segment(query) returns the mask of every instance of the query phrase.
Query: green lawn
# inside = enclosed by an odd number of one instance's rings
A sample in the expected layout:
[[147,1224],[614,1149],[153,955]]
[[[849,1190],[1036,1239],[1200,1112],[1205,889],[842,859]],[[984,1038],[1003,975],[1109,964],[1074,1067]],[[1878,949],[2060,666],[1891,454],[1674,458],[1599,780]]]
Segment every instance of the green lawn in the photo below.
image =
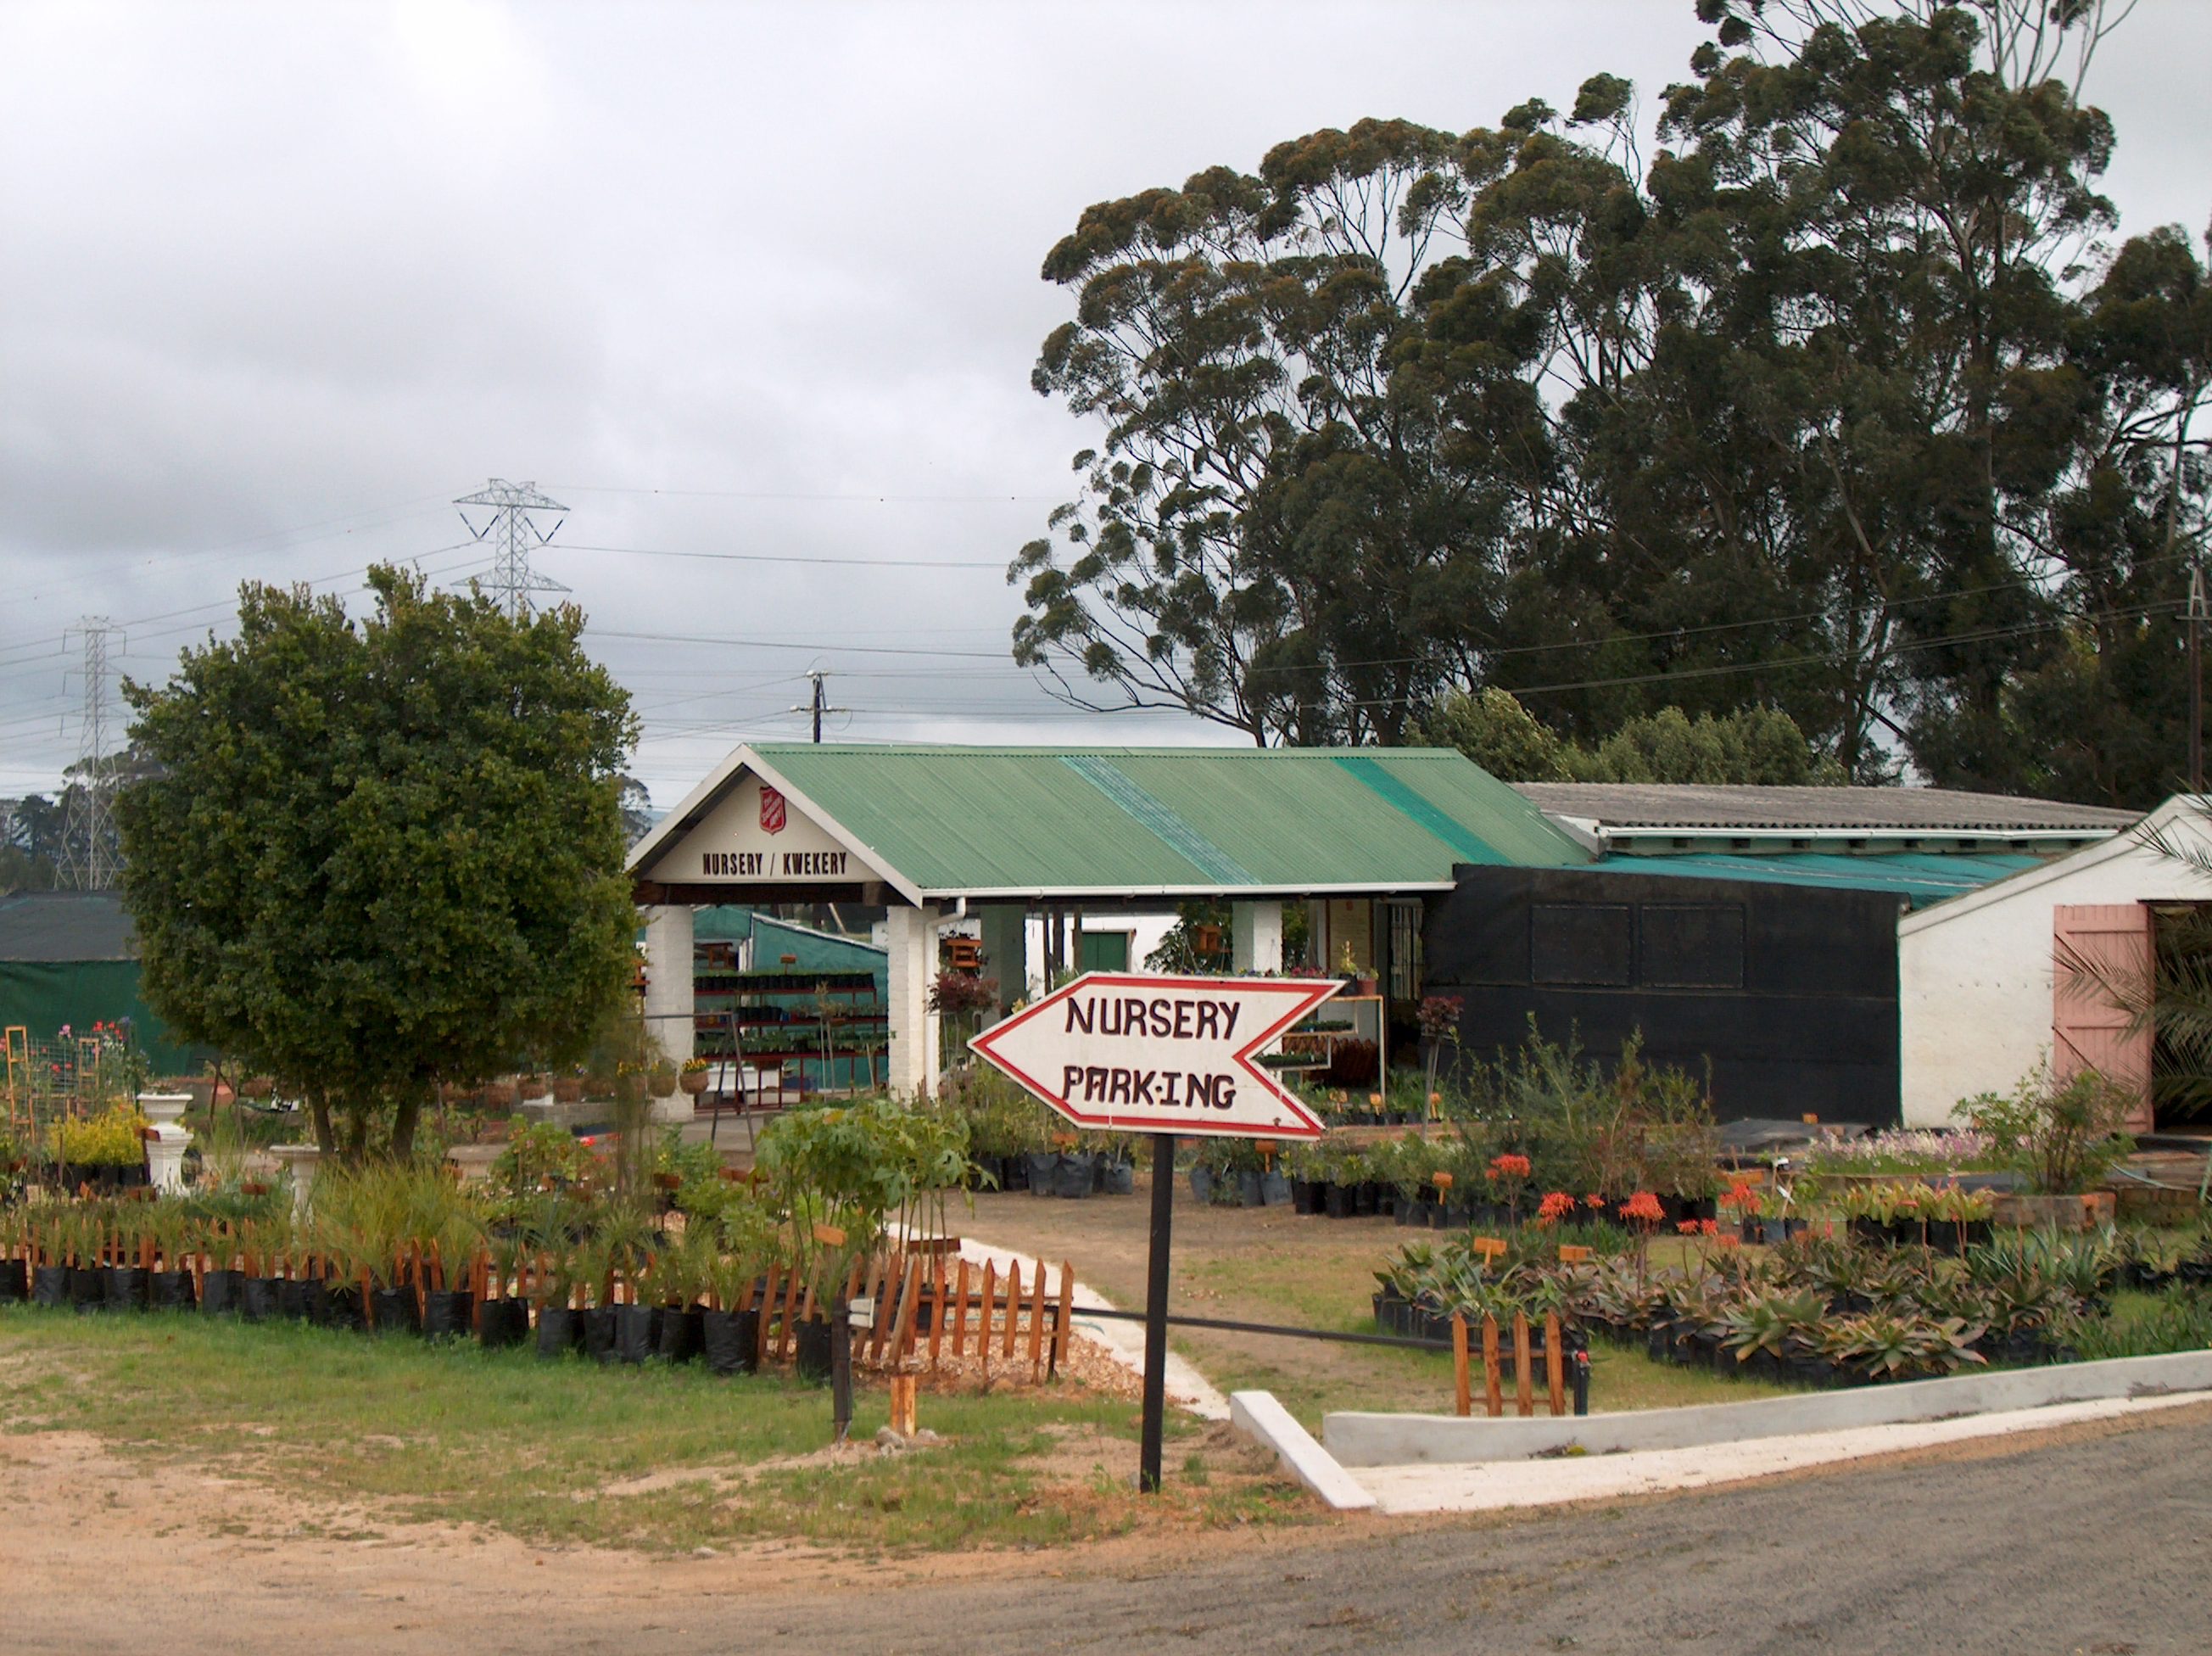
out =
[[[893,1457],[822,1454],[830,1435],[830,1394],[777,1375],[720,1380],[696,1367],[604,1368],[586,1362],[286,1325],[10,1308],[0,1320],[0,1417],[9,1430],[83,1429],[131,1453],[179,1460],[362,1506],[380,1518],[483,1523],[526,1538],[664,1550],[787,1537],[831,1547],[923,1549],[1068,1543],[1163,1522],[1224,1523],[1312,1516],[1311,1503],[1242,1448],[1171,1418],[1169,1489],[1164,1501],[1143,1502],[1133,1493],[1138,1411],[1132,1403],[1052,1388],[988,1395],[923,1393],[920,1422],[948,1440],[943,1446]],[[862,1389],[853,1436],[865,1444],[885,1421],[882,1391]]]

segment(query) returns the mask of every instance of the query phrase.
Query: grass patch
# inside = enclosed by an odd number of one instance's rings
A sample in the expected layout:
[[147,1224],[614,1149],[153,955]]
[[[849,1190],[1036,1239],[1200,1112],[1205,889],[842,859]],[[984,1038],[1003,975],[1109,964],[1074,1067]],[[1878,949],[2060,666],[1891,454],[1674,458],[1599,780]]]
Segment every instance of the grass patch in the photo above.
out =
[[[90,1317],[28,1308],[0,1323],[0,1413],[11,1430],[85,1430],[132,1454],[188,1463],[365,1506],[380,1518],[483,1524],[527,1538],[666,1551],[787,1537],[831,1548],[912,1549],[1066,1543],[1167,1523],[1220,1524],[1310,1515],[1310,1504],[1245,1450],[1171,1415],[1169,1433],[1206,1472],[1147,1502],[1133,1492],[1139,1413],[1133,1403],[1050,1388],[990,1395],[925,1393],[920,1420],[948,1441],[910,1454],[823,1453],[830,1434],[830,1394],[776,1375],[720,1379],[694,1367],[604,1368],[574,1358],[548,1363],[529,1353],[380,1339],[295,1324],[248,1324],[173,1316]],[[852,1435],[865,1446],[886,1418],[883,1393],[861,1391]]]

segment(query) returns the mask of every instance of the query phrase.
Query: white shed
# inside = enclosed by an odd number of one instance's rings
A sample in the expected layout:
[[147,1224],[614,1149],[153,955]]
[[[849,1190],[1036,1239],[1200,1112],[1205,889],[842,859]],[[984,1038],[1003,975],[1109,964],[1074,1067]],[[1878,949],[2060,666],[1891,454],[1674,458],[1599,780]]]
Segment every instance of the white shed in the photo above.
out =
[[2175,798],[2127,832],[1901,918],[1898,929],[1902,1118],[1908,1126],[1940,1126],[1960,1100],[1984,1092],[2007,1092],[2047,1053],[2061,1075],[2092,1066],[2144,1091],[2139,1128],[2148,1127],[2149,1036],[2058,967],[2062,941],[2076,953],[2121,971],[2148,971],[2160,905],[2212,901],[2212,879],[2166,847],[2196,846],[2212,856],[2212,824],[2204,799]]

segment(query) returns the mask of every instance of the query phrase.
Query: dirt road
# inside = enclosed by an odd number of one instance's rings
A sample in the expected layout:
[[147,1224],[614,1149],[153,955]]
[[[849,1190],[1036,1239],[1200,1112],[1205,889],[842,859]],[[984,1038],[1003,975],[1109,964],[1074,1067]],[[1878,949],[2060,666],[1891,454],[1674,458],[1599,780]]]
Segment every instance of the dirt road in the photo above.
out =
[[171,1470],[138,1476],[87,1440],[46,1434],[0,1440],[0,1647],[15,1653],[270,1653],[584,1652],[678,1656],[769,1645],[828,1653],[1100,1650],[1321,1653],[1702,1649],[1741,1653],[2200,1653],[2212,1647],[2212,1405],[1705,1494],[1496,1521],[1403,1525],[1370,1519],[1316,1530],[1203,1538],[1156,1556],[1122,1544],[1056,1553],[841,1564],[774,1550],[676,1561],[532,1548],[507,1538],[410,1526]]

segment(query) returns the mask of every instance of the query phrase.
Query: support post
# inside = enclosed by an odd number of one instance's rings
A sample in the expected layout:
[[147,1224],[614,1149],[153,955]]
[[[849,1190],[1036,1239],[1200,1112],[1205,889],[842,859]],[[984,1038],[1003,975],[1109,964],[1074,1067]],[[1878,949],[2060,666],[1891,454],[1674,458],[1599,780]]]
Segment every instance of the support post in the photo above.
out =
[[694,915],[690,907],[677,905],[653,905],[647,910],[646,935],[647,982],[643,1011],[647,1035],[668,1059],[679,1066],[694,1054]]
[[1030,971],[1026,948],[1026,911],[1021,904],[1011,903],[993,903],[981,905],[981,945],[986,961],[985,972],[999,983],[998,1010],[1002,1014],[1017,1002],[1029,998]]
[[889,1067],[890,1090],[898,1096],[912,1098],[934,1093],[939,1073],[935,1019],[928,1009],[929,990],[934,980],[938,910],[933,904],[892,907],[886,915],[887,970],[890,1046]]
[[1148,1261],[1139,1488],[1145,1493],[1157,1493],[1161,1486],[1164,1406],[1164,1372],[1167,1352],[1167,1317],[1176,1139],[1170,1133],[1154,1135]]
[[1266,974],[1281,971],[1283,965],[1283,905],[1279,901],[1234,903],[1231,906],[1232,927],[1232,969],[1242,975]]

